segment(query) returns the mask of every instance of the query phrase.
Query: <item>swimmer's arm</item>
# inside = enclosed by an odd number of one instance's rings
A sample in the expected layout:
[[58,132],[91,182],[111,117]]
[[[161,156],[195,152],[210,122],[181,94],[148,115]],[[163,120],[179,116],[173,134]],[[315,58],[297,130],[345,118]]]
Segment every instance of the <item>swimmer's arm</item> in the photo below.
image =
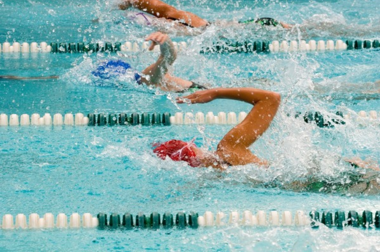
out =
[[217,152],[218,156],[231,165],[242,165],[250,163],[255,163],[259,165],[267,166],[268,165],[267,161],[263,160],[252,154],[248,148],[252,144],[266,131],[273,119],[279,107],[281,98],[278,93],[252,88],[217,88],[203,91],[199,91],[195,93],[177,100],[178,103],[182,103],[186,101],[186,99],[192,103],[206,103],[216,99],[228,99],[237,100],[249,103],[254,106],[245,119],[239,124],[229,131],[219,143]]
[[356,166],[365,169],[371,169],[375,171],[380,171],[380,169],[379,164],[373,161],[368,161],[362,160],[362,159],[358,157],[353,157],[355,158],[346,158],[343,160],[349,163],[354,166]]
[[149,50],[153,50],[155,45],[159,45],[161,53],[157,61],[142,71],[143,74],[148,76],[149,78],[142,77],[142,80],[145,84],[150,85],[159,85],[165,75],[168,71],[169,66],[173,64],[176,58],[176,52],[173,44],[168,35],[159,32],[155,32],[148,36],[145,40],[147,41],[151,41],[152,43]]
[[205,26],[209,23],[207,21],[194,14],[193,13],[179,10],[174,7],[163,2],[159,0],[132,0],[128,1],[131,2],[133,7],[146,12],[159,18],[173,19],[178,20],[182,20],[186,23],[195,27],[200,27]]
[[53,79],[57,79],[60,77],[58,76],[42,76],[30,77],[26,77],[10,75],[2,75],[4,76],[0,76],[0,79],[4,79],[21,80],[40,80]]

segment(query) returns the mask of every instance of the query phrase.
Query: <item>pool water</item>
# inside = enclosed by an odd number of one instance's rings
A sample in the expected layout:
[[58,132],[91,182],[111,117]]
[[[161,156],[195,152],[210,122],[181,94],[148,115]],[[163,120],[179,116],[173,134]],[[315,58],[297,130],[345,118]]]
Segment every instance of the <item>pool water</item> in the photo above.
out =
[[[251,148],[255,154],[270,161],[270,167],[265,169],[252,165],[232,167],[225,172],[219,172],[209,168],[191,168],[184,163],[158,159],[152,152],[152,143],[176,138],[188,141],[194,138],[197,145],[212,151],[231,126],[227,125],[187,125],[164,127],[129,126],[99,127],[0,127],[0,215],[8,214],[53,213],[109,213],[170,212],[203,212],[259,211],[319,211],[380,210],[379,196],[336,193],[297,192],[285,189],[287,184],[300,181],[311,176],[321,180],[338,182],[347,180],[346,173],[359,172],[346,164],[341,158],[357,156],[380,161],[379,141],[380,133],[378,124],[360,126],[355,119],[359,111],[380,111],[380,96],[378,90],[380,55],[379,49],[311,53],[243,54],[199,54],[201,47],[224,39],[249,40],[268,39],[379,39],[379,8],[376,0],[362,2],[352,1],[214,1],[195,0],[187,2],[167,1],[175,6],[195,13],[210,20],[244,20],[252,17],[267,16],[301,25],[300,31],[286,32],[279,30],[239,30],[213,27],[198,37],[173,37],[173,41],[186,41],[189,49],[180,53],[174,66],[176,75],[215,87],[255,87],[276,91],[282,94],[282,104],[271,127]],[[101,82],[92,77],[91,70],[104,59],[124,58],[140,71],[158,57],[157,53],[133,52],[120,54],[99,53],[90,55],[76,54],[0,54],[0,75],[40,76],[59,75],[59,80],[33,81],[0,80],[0,113],[13,114],[118,113],[211,112],[250,111],[249,105],[233,101],[218,100],[208,104],[176,105],[174,99],[182,94],[168,93],[138,85],[121,77],[113,81]],[[247,227],[228,225],[223,227],[176,230],[99,230],[95,229],[61,230],[0,230],[0,251],[66,251],[142,250],[297,251],[340,251],[344,250],[373,251],[380,249],[379,230],[346,227],[343,231],[322,226],[318,230],[307,227]],[[121,14],[115,11],[109,12],[109,1],[83,1],[79,4],[75,1],[14,1],[0,0],[0,42],[56,42],[141,41],[154,29],[126,22]],[[352,115],[345,125],[337,125],[333,128],[320,128],[293,116],[298,112],[316,111],[332,116],[337,111]],[[325,29],[312,29],[310,22],[316,23]],[[91,23],[96,17],[101,17],[100,23]]]

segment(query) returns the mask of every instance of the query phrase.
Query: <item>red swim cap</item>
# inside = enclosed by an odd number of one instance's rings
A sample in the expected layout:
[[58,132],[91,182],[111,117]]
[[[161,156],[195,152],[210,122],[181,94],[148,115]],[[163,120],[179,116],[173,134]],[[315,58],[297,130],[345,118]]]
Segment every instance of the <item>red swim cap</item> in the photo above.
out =
[[166,156],[168,156],[174,161],[187,161],[190,166],[195,167],[199,166],[200,164],[199,160],[196,157],[196,153],[189,147],[194,146],[195,146],[192,142],[188,143],[180,140],[172,140],[168,141],[158,145],[159,146],[152,151],[157,154],[157,156],[164,160],[165,160]]

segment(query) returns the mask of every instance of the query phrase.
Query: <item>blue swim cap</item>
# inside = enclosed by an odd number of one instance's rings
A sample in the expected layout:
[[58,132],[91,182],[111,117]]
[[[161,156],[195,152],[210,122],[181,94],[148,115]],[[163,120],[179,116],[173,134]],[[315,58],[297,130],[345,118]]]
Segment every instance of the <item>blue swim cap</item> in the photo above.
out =
[[101,63],[97,68],[97,69],[92,72],[93,75],[100,78],[105,79],[109,79],[116,76],[122,75],[126,73],[128,69],[131,69],[131,65],[121,60],[111,60]]

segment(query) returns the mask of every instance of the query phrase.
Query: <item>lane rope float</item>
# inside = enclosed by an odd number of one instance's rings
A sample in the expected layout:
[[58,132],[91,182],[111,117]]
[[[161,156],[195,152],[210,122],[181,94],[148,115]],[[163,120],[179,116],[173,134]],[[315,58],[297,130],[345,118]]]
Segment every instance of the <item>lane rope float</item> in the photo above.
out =
[[[204,124],[211,125],[235,125],[243,121],[247,117],[247,112],[240,112],[237,114],[234,112],[220,112],[216,115],[212,112],[205,113],[199,112],[194,114],[189,112],[185,113],[177,112],[172,116],[171,113],[112,113],[108,114],[102,113],[97,114],[91,113],[86,116],[82,113],[73,114],[69,113],[63,115],[59,113],[52,115],[46,112],[42,117],[39,113],[34,113],[30,116],[26,114],[19,115],[15,114],[8,115],[4,113],[0,114],[0,127],[13,126],[63,126],[113,126],[117,125],[126,126],[134,126],[138,125],[147,126],[164,125],[162,126],[179,125]],[[293,115],[287,115],[302,119],[307,123],[314,123],[321,128],[331,128],[337,125],[344,125],[348,120],[356,123],[360,126],[380,126],[380,114],[373,110],[368,112],[362,111],[356,114],[344,114],[339,111],[332,115],[325,115],[318,111],[309,111],[304,113],[298,112]]]
[[285,211],[281,212],[275,211],[266,212],[261,210],[257,211],[256,214],[246,209],[241,215],[238,211],[232,211],[228,215],[222,212],[218,212],[214,215],[212,211],[206,211],[203,216],[195,212],[179,212],[174,215],[170,212],[166,212],[162,215],[156,212],[146,215],[142,212],[140,212],[134,216],[128,212],[121,215],[117,213],[112,213],[108,216],[104,213],[98,213],[95,217],[90,213],[84,213],[82,216],[78,213],[74,213],[69,216],[63,213],[59,213],[56,217],[51,213],[45,213],[42,217],[35,213],[30,214],[28,218],[23,214],[17,214],[15,217],[10,214],[3,215],[1,229],[5,230],[30,229],[41,229],[45,230],[58,229],[98,228],[102,230],[107,229],[123,229],[128,230],[137,228],[154,230],[162,228],[165,229],[172,228],[183,229],[187,227],[196,229],[200,227],[221,227],[229,225],[237,226],[260,227],[292,227],[290,226],[318,228],[321,225],[331,228],[343,229],[349,226],[358,228],[362,227],[368,229],[373,228],[380,229],[380,211],[373,212],[369,210],[365,210],[360,214],[356,211],[310,211],[308,214],[301,210],[296,211],[293,216],[292,211]]
[[[290,41],[285,40],[281,41],[276,40],[272,41],[246,41],[242,42],[230,41],[219,41],[210,46],[206,46],[201,49],[200,53],[238,53],[287,52],[315,52],[351,50],[372,49],[380,48],[380,43],[379,39],[367,40],[369,39],[361,40],[340,40],[311,40],[307,41],[303,40],[297,41],[296,40]],[[36,42],[29,43],[25,42],[24,43],[14,42],[11,44],[5,41],[0,47],[0,52],[7,53],[66,53],[109,52],[115,52],[119,51],[126,52],[131,52],[148,51],[149,46],[149,42],[138,43],[136,42],[127,42],[123,43],[119,42],[114,43],[108,42],[87,43],[81,42],[77,43],[71,42],[50,42],[52,43],[42,42],[39,44]],[[173,42],[174,46],[177,51],[183,51],[187,49],[187,43],[183,41],[179,42]],[[159,47],[155,45],[154,52],[159,52]]]

